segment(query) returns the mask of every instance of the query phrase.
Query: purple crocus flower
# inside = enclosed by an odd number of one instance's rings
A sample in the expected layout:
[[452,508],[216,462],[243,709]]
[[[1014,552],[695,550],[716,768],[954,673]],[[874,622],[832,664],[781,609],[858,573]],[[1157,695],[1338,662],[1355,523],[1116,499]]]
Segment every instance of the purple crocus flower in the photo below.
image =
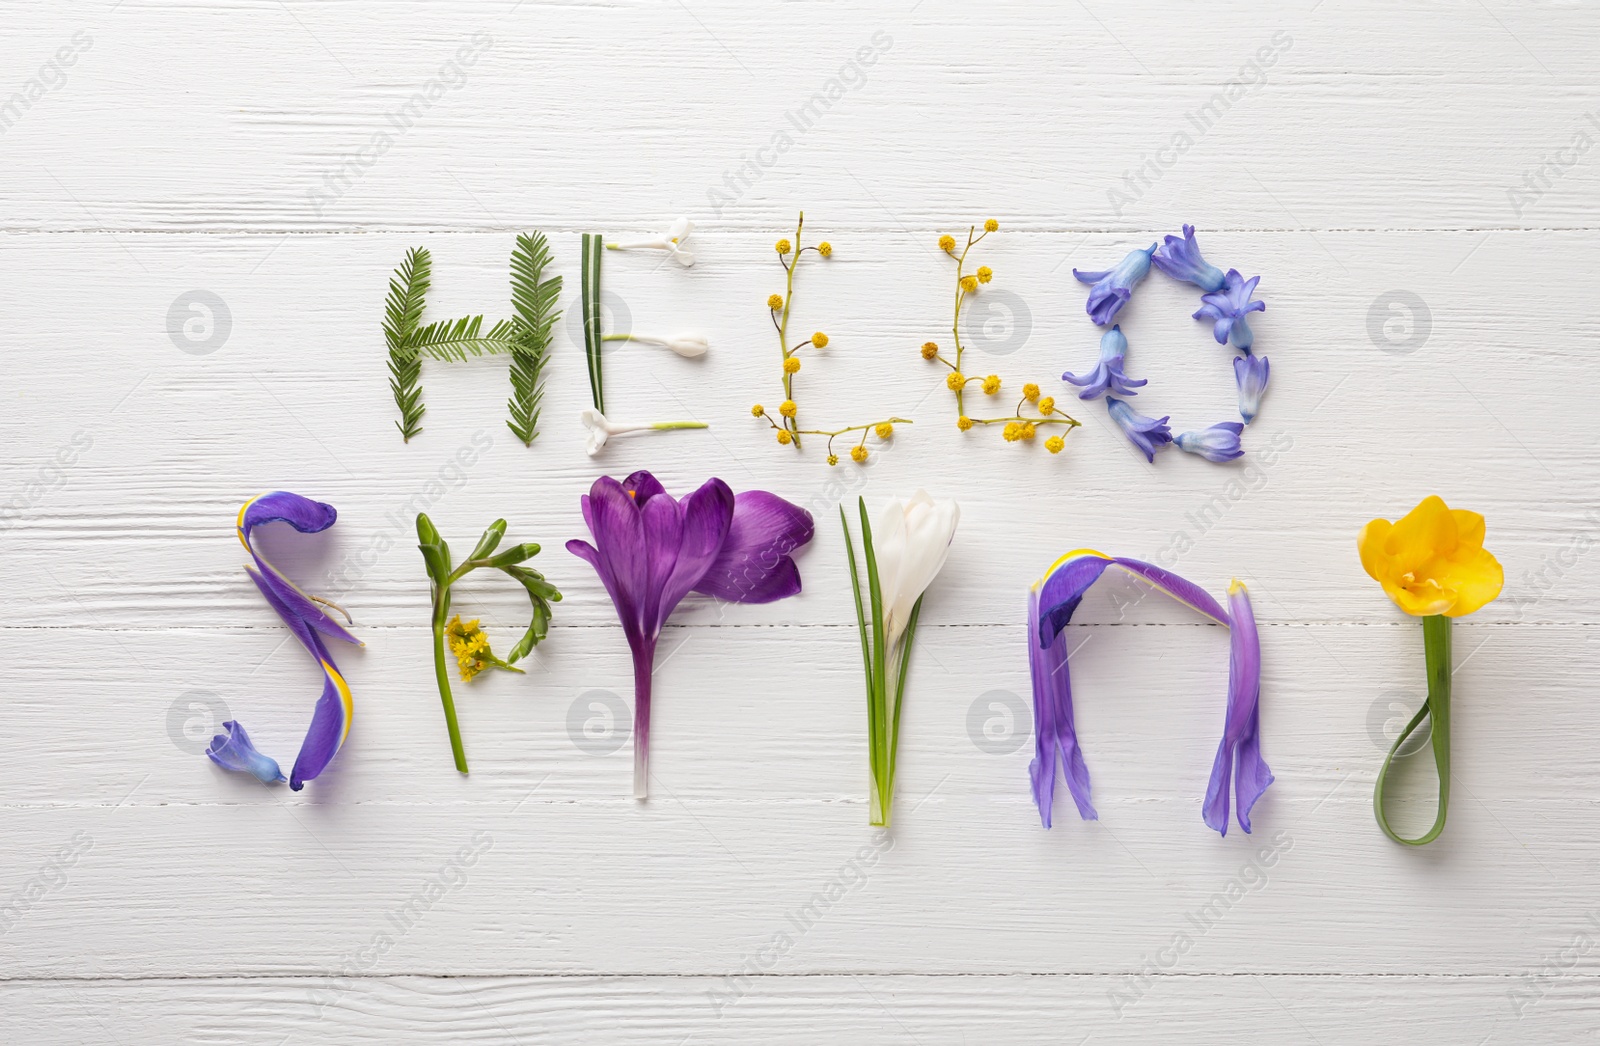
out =
[[651,473],[640,470],[621,481],[601,476],[582,500],[582,513],[595,541],[570,540],[566,548],[593,566],[615,605],[633,657],[635,685],[635,797],[647,797],[649,728],[654,655],[661,628],[680,601],[692,591],[737,603],[766,603],[799,593],[802,584],[790,552],[811,540],[814,525],[810,513],[768,492],[756,491],[735,495],[723,481],[712,478],[680,501],[671,497]]
[[1234,358],[1234,367],[1238,388],[1240,413],[1247,424],[1253,422],[1259,411],[1261,399],[1268,385],[1270,366],[1267,357],[1247,354]]
[[1197,585],[1161,567],[1130,558],[1113,557],[1091,550],[1079,550],[1059,559],[1030,592],[1029,629],[1029,662],[1033,687],[1036,753],[1030,767],[1032,792],[1044,827],[1050,828],[1054,785],[1059,766],[1082,820],[1099,819],[1090,801],[1090,780],[1075,734],[1065,629],[1088,589],[1114,564],[1213,621],[1229,628],[1231,646],[1229,700],[1224,731],[1203,804],[1205,824],[1225,835],[1229,817],[1229,790],[1232,786],[1239,824],[1247,833],[1251,831],[1250,810],[1274,778],[1260,753],[1258,704],[1260,678],[1259,637],[1244,585],[1235,580],[1230,588],[1228,611]]
[[1214,338],[1220,344],[1227,344],[1231,337],[1234,347],[1248,350],[1253,342],[1253,335],[1245,319],[1247,313],[1266,310],[1265,302],[1250,300],[1260,277],[1252,277],[1247,281],[1234,269],[1230,269],[1226,275],[1223,288],[1203,295],[1201,308],[1192,316],[1196,319],[1207,318],[1214,321]]
[[1240,439],[1244,425],[1237,422],[1226,422],[1214,425],[1203,430],[1180,433],[1173,441],[1180,450],[1201,456],[1212,462],[1224,462],[1236,459],[1243,455]]
[[1108,396],[1104,398],[1110,415],[1123,431],[1128,439],[1153,463],[1155,452],[1164,445],[1173,442],[1168,424],[1169,415],[1155,420],[1136,411],[1124,401]]
[[1157,244],[1153,243],[1149,249],[1134,249],[1112,270],[1085,272],[1074,269],[1073,274],[1079,282],[1092,285],[1085,310],[1097,326],[1109,324],[1130,298],[1132,290],[1148,273]]
[[1170,235],[1166,236],[1162,245],[1151,258],[1154,265],[1169,277],[1196,285],[1206,292],[1215,292],[1224,286],[1225,278],[1221,270],[1205,261],[1200,252],[1195,237],[1195,226],[1183,225],[1183,239]]
[[237,519],[237,534],[256,564],[245,568],[257,588],[299,641],[317,661],[324,674],[324,689],[314,708],[312,720],[290,776],[290,788],[297,791],[323,771],[347,738],[354,713],[350,690],[328,651],[323,637],[335,638],[360,646],[364,645],[321,608],[334,605],[306,595],[254,548],[251,538],[255,527],[271,522],[285,522],[301,533],[318,533],[333,525],[338,516],[334,507],[283,490],[260,495],[244,504]]
[[215,735],[205,754],[216,764],[228,770],[249,773],[265,784],[275,784],[285,780],[278,763],[255,749],[242,725],[234,721],[225,721],[222,725],[226,733]]
[[1122,368],[1128,346],[1127,338],[1120,332],[1120,325],[1115,325],[1104,333],[1100,342],[1100,356],[1096,367],[1086,375],[1080,377],[1069,372],[1063,374],[1063,380],[1083,389],[1077,394],[1081,400],[1093,400],[1111,391],[1124,396],[1136,395],[1136,389],[1147,384],[1147,379],[1129,379]]

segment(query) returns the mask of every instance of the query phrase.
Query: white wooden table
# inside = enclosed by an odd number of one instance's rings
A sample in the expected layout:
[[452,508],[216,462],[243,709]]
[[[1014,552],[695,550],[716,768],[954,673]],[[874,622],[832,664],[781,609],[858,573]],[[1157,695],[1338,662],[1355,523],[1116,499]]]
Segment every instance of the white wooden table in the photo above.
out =
[[[1591,5],[1305,0],[1291,4],[901,4],[264,2],[41,4],[4,0],[3,159],[4,461],[0,1022],[7,1043],[1344,1043],[1571,1043],[1600,1031],[1596,475],[1600,17]],[[947,333],[951,268],[934,241],[990,216],[1002,222],[980,258],[998,274],[969,333],[981,371],[1046,385],[1094,360],[1096,339],[1070,268],[1097,269],[1191,221],[1211,261],[1262,276],[1256,348],[1273,359],[1273,386],[1240,463],[1220,467],[1172,451],[1146,465],[1091,403],[1061,456],[954,428],[951,398],[916,346]],[[614,415],[709,420],[711,430],[623,440],[589,460],[575,416],[588,399],[581,344],[560,327],[539,441],[525,449],[504,428],[505,363],[426,366],[426,431],[407,446],[395,434],[379,321],[387,276],[411,245],[433,251],[432,316],[509,313],[505,284],[514,232],[545,229],[575,300],[580,232],[647,236],[682,212],[698,221],[693,270],[644,254],[605,258],[615,326],[706,330],[715,348],[700,362],[631,346],[606,357]],[[747,609],[685,603],[666,635],[656,677],[652,800],[630,799],[630,665],[615,615],[591,571],[561,547],[583,532],[577,499],[597,475],[652,468],[678,493],[714,475],[806,504],[819,520],[799,599]],[[1102,821],[1040,827],[1027,790],[1031,735],[1022,630],[1026,586],[1057,554],[1081,545],[1159,561],[1220,593],[1233,575],[1249,582],[1262,625],[1264,751],[1277,775],[1249,836],[1208,832],[1199,807],[1221,721],[1227,657],[1223,632],[1110,583],[1079,611],[1074,668],[1081,731]],[[1484,513],[1508,582],[1500,600],[1458,626],[1452,815],[1443,839],[1421,852],[1390,844],[1372,822],[1371,793],[1387,740],[1423,695],[1421,634],[1359,569],[1356,530],[1434,493]],[[867,828],[863,690],[836,505],[921,487],[964,505],[955,551],[926,603],[904,723],[898,825],[887,839]],[[341,521],[322,538],[264,537],[302,584],[349,606],[368,648],[343,659],[358,707],[349,745],[301,794],[218,771],[199,753],[220,719],[239,716],[263,748],[291,762],[319,684],[315,671],[247,580],[231,524],[244,498],[280,487],[334,503]],[[427,594],[410,522],[421,505],[459,547],[500,514],[568,596],[527,672],[456,688],[472,775],[453,771],[429,663]],[[782,277],[770,247],[800,211],[836,255],[801,275],[794,323],[834,341],[799,377],[815,420],[915,417],[867,469],[777,447],[748,405],[776,402],[777,352],[762,302]],[[1144,407],[1191,428],[1234,416],[1229,356],[1190,318],[1195,292],[1153,275],[1123,318]],[[507,586],[474,577],[464,598],[504,645],[525,611]],[[387,119],[439,81],[407,127]]]

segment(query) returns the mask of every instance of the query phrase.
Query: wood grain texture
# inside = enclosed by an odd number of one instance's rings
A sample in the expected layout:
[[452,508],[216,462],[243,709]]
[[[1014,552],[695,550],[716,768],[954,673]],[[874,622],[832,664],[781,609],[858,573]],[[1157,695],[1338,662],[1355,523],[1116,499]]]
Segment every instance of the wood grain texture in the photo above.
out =
[[[138,0],[88,7],[0,1],[0,278],[10,307],[0,414],[0,688],[8,715],[0,735],[0,1034],[15,1043],[1152,1043],[1577,1043],[1600,1033],[1595,669],[1600,668],[1600,447],[1588,431],[1596,395],[1600,16],[1590,5],[1312,0],[1270,9],[1238,2],[793,4]],[[1221,467],[1169,452],[1150,466],[1056,377],[1095,358],[1075,268],[1097,269],[1190,221],[1212,261],[1262,276],[1256,347],[1273,359],[1273,386],[1241,462]],[[546,230],[575,307],[580,233],[644,236],[682,212],[697,221],[692,270],[641,253],[605,257],[613,329],[706,332],[713,351],[695,362],[629,345],[607,353],[607,406],[626,419],[698,418],[711,429],[618,440],[591,461],[574,415],[588,400],[579,329],[558,324],[539,441],[524,449],[505,427],[505,363],[425,364],[425,432],[408,446],[395,433],[379,323],[386,280],[409,246],[433,251],[429,316],[508,315],[507,262],[516,231]],[[577,498],[597,476],[639,468],[682,490],[711,475],[788,496],[817,516],[801,597],[761,608],[686,601],[666,633],[657,674],[650,802],[629,799],[629,662],[611,605],[564,541],[584,534]],[[1233,576],[1249,583],[1262,627],[1264,751],[1276,774],[1250,835],[1209,833],[1198,808],[1221,725],[1227,654],[1222,631],[1113,579],[1087,598],[1072,628],[1079,726],[1102,820],[1040,828],[1026,788],[1032,740],[1022,632],[1025,587],[1058,553],[1082,545],[1153,560],[1221,593]],[[1423,696],[1421,637],[1358,568],[1355,530],[1432,492],[1484,513],[1508,582],[1502,598],[1457,627],[1451,823],[1426,852],[1393,847],[1372,824],[1370,794],[1386,741]],[[896,832],[866,827],[863,692],[836,505],[920,487],[963,502],[957,545],[926,603],[905,723]],[[348,605],[367,648],[343,658],[357,701],[351,742],[325,776],[297,794],[224,775],[198,754],[218,721],[238,715],[266,751],[293,758],[317,676],[244,576],[231,518],[243,498],[282,486],[335,503],[340,524],[315,538],[263,532],[268,552],[308,588]],[[566,596],[525,677],[489,678],[457,694],[472,775],[454,774],[427,661],[426,592],[411,521],[422,508],[458,546],[501,514]],[[978,260],[996,270],[965,327],[971,371],[1042,384],[1085,422],[1060,456],[955,429],[953,401],[916,346],[947,339],[950,268],[936,237],[991,216],[1003,223]],[[798,376],[803,420],[827,427],[895,413],[914,418],[863,469],[778,447],[748,407],[777,401],[777,355],[762,301],[783,286],[771,246],[801,211],[835,256],[800,273],[793,323],[832,341]],[[1192,429],[1235,416],[1229,357],[1191,318],[1195,294],[1155,276],[1121,318],[1145,409]],[[507,586],[474,575],[460,595],[503,645],[525,612]],[[198,291],[214,322],[183,331]]]

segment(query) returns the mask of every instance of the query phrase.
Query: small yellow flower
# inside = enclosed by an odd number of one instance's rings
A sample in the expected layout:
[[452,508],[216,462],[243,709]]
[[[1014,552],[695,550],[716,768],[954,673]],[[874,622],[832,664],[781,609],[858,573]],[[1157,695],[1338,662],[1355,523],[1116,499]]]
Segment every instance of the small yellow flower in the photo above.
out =
[[831,466],[837,465],[838,461],[838,456],[835,454],[829,454],[827,458],[827,464]]
[[818,253],[824,257],[830,257],[833,249],[829,242],[824,241],[818,244],[817,249]]
[[998,375],[991,374],[983,379],[982,388],[984,393],[992,395],[998,392],[1001,387],[1001,380]]
[[1362,565],[1401,609],[1414,616],[1443,615],[1457,617],[1472,613],[1497,597],[1503,587],[1503,566],[1483,547],[1485,524],[1483,515],[1465,510],[1451,510],[1439,496],[1429,496],[1397,522],[1377,518],[1366,524],[1356,540]]
[[1020,424],[1016,422],[1008,422],[1004,427],[1002,434],[1004,439],[1009,442],[1016,442],[1020,437]]
[[938,243],[940,249],[948,253],[953,253],[956,245],[956,242],[953,236],[947,234],[940,237]]
[[819,331],[814,333],[810,339],[813,346],[818,349],[826,348],[829,343],[829,337],[824,333]]
[[1033,422],[1026,422],[1021,425],[1020,438],[1024,440],[1031,440],[1035,438],[1037,430]]
[[765,416],[765,409],[762,404],[757,403],[751,407],[751,412],[753,416],[759,418]]
[[786,429],[779,428],[776,433],[776,438],[780,445],[789,445],[793,438],[790,432]]
[[767,300],[767,304],[770,310],[776,311],[783,309],[783,299],[781,295],[774,293]]
[[987,266],[980,266],[976,271],[976,276],[979,282],[985,284],[991,282],[993,275],[993,271]]
[[779,412],[783,417],[792,419],[796,416],[797,408],[795,401],[791,400],[785,400],[780,405]]
[[801,362],[797,357],[791,356],[783,360],[782,366],[785,373],[790,374],[797,373],[801,368]]
[[775,246],[776,251],[781,255],[786,255],[790,253],[791,247],[790,241],[785,238],[778,241]]
[[963,389],[966,380],[962,374],[958,371],[954,371],[947,375],[946,382],[947,388],[953,391],[959,392]]
[[924,343],[921,347],[921,357],[926,360],[931,360],[935,358],[938,352],[938,347],[936,343],[931,341]]
[[1038,399],[1041,391],[1038,385],[1034,383],[1026,383],[1023,387],[1023,395],[1025,399],[1031,402]]
[[1065,443],[1063,438],[1058,435],[1052,436],[1046,440],[1045,445],[1048,451],[1053,454],[1059,453],[1064,447]]
[[974,422],[970,417],[964,416],[960,416],[957,422],[957,426],[959,430],[964,432],[970,430],[973,426]]
[[876,436],[881,440],[887,440],[893,435],[893,427],[891,423],[887,422],[883,422],[876,425],[875,430]]
[[999,228],[999,224],[996,219],[991,218],[984,221],[984,226],[985,232],[994,232]]
[[1054,412],[1055,401],[1053,397],[1046,396],[1038,400],[1038,409],[1041,415],[1048,416]]
[[977,289],[979,281],[977,277],[972,275],[962,276],[960,281],[960,285],[963,290],[970,293]]
[[865,461],[868,456],[868,452],[865,446],[861,445],[857,445],[851,450],[850,455],[853,461],[860,463]]

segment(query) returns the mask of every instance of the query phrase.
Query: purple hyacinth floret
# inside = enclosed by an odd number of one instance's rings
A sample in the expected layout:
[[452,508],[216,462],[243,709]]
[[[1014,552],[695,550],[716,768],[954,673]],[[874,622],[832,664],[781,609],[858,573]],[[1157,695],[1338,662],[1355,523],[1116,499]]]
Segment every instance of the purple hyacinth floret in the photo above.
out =
[[1170,235],[1166,236],[1163,244],[1152,257],[1153,264],[1169,277],[1196,285],[1206,292],[1214,292],[1223,287],[1225,280],[1223,272],[1217,267],[1206,262],[1200,252],[1195,237],[1195,226],[1183,225],[1183,238]]
[[1173,441],[1180,450],[1201,456],[1212,462],[1226,462],[1242,457],[1241,436],[1244,425],[1238,422],[1226,422],[1214,425],[1204,430],[1180,433]]
[[1253,335],[1245,319],[1247,313],[1266,310],[1265,302],[1251,300],[1260,276],[1245,280],[1236,269],[1229,269],[1220,290],[1202,295],[1202,307],[1192,317],[1196,319],[1206,318],[1214,321],[1214,338],[1220,344],[1228,344],[1230,339],[1235,347],[1248,351],[1253,341]]
[[1073,270],[1074,277],[1081,282],[1092,286],[1085,310],[1096,325],[1104,326],[1110,323],[1131,297],[1132,290],[1148,273],[1157,244],[1153,243],[1150,248],[1131,251],[1111,270],[1092,272]]
[[1111,392],[1125,396],[1137,395],[1136,389],[1147,384],[1147,379],[1129,379],[1123,369],[1128,343],[1126,337],[1120,332],[1120,325],[1115,325],[1104,333],[1101,340],[1099,361],[1092,371],[1081,376],[1069,372],[1063,374],[1063,380],[1082,389],[1077,396],[1082,400],[1093,400]]
[[1117,423],[1127,437],[1152,463],[1156,450],[1173,441],[1168,424],[1169,416],[1156,419],[1140,414],[1124,401],[1108,396],[1105,401],[1111,418]]
[[1246,423],[1253,422],[1259,411],[1261,399],[1268,385],[1270,366],[1267,357],[1248,354],[1234,359],[1240,413]]
[[226,721],[222,725],[226,733],[215,735],[205,754],[215,763],[227,770],[248,773],[267,785],[285,781],[278,763],[272,758],[261,753],[254,747],[242,725],[234,721]]

